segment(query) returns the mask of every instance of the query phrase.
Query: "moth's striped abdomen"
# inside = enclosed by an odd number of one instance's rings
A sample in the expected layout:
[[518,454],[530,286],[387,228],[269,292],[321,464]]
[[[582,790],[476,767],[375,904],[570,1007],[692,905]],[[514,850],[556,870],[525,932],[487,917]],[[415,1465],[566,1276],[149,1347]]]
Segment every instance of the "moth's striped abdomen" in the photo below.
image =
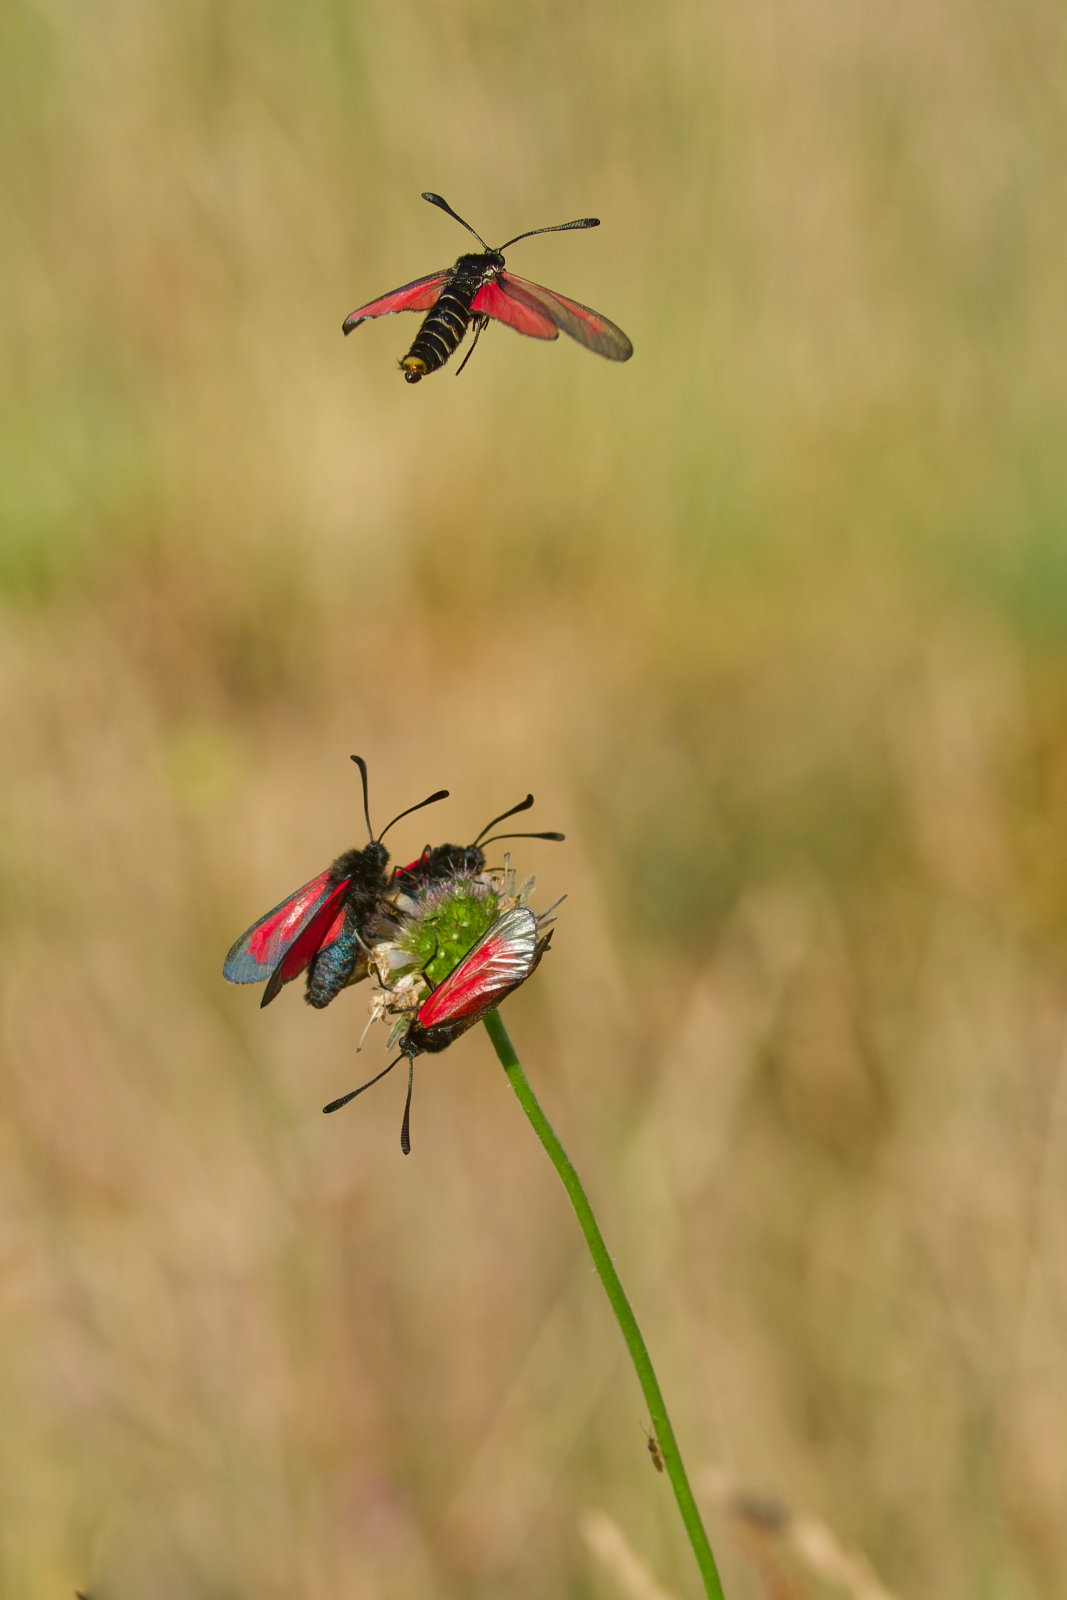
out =
[[425,318],[410,349],[401,362],[406,381],[413,383],[443,366],[461,342],[470,321],[472,301],[479,288],[479,280],[456,276],[448,286]]
[[462,256],[456,263],[438,299],[426,316],[410,349],[400,363],[406,380],[414,383],[443,366],[459,345],[471,321],[473,301],[484,284],[495,278],[504,265],[503,255],[488,250],[483,253]]

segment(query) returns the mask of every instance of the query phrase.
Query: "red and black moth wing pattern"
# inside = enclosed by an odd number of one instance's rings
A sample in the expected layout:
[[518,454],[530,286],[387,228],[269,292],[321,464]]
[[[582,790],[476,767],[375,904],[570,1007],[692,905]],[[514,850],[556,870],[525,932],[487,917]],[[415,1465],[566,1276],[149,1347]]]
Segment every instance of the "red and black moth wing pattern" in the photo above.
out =
[[413,1014],[409,1013],[399,1055],[381,1072],[360,1087],[323,1107],[324,1114],[335,1112],[384,1077],[405,1056],[409,1062],[409,1085],[401,1136],[401,1148],[406,1155],[410,1151],[409,1120],[413,1061],[425,1052],[440,1053],[498,1005],[534,971],[549,944],[552,933],[538,937],[538,919],[524,906],[516,906],[501,914],[483,936]]
[[437,987],[419,1009],[416,1020],[422,1030],[462,1022],[474,1023],[529,977],[539,959],[537,919],[529,909],[519,906],[503,912],[459,964]]
[[224,962],[223,975],[228,981],[237,984],[257,983],[278,973],[278,987],[304,969],[314,954],[339,935],[343,921],[343,901],[349,881],[335,882],[327,870],[305,885],[252,925],[232,946]]
[[367,320],[404,311],[423,311],[431,309],[437,302],[453,269],[444,269],[426,277],[418,279],[379,298],[353,311],[342,324],[345,336]]
[[284,984],[299,976],[317,954],[338,938],[343,928],[345,919],[345,901],[349,888],[349,880],[345,880],[327,898],[283,955],[266,986],[260,1004],[265,1007],[276,997]]
[[628,337],[606,317],[579,303],[566,298],[544,287],[502,270],[492,282],[482,285],[472,303],[472,312],[503,322],[519,332],[535,338],[555,340],[560,330],[606,359],[623,362],[632,357],[633,347]]

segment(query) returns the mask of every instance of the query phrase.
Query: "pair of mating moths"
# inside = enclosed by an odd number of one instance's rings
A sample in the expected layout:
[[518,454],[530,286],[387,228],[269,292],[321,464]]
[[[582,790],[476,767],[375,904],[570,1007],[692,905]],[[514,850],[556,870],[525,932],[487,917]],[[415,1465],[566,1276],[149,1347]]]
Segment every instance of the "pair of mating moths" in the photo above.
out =
[[[533,795],[491,821],[470,845],[427,846],[416,860],[387,874],[389,854],[381,839],[404,816],[447,797],[444,789],[400,814],[376,837],[370,823],[366,764],[360,756],[351,757],[361,771],[368,845],[345,852],[328,868],[259,919],[233,945],[224,962],[223,977],[236,984],[268,981],[260,1005],[269,1005],[286,983],[306,972],[306,1000],[317,1009],[327,1006],[346,986],[360,981],[375,969],[372,943],[387,939],[403,921],[395,901],[401,894],[413,899],[459,874],[474,876],[486,870],[485,846],[502,839],[521,837],[562,841],[560,833],[487,835],[500,822],[532,807]],[[430,995],[401,1018],[400,1054],[376,1077],[323,1109],[332,1113],[381,1078],[405,1056],[409,1062],[409,1086],[400,1141],[405,1155],[410,1151],[409,1122],[414,1059],[420,1054],[441,1052],[501,1002],[533,973],[552,936],[539,931],[542,921],[522,903],[506,908],[446,977],[434,987],[425,971],[420,975]]]

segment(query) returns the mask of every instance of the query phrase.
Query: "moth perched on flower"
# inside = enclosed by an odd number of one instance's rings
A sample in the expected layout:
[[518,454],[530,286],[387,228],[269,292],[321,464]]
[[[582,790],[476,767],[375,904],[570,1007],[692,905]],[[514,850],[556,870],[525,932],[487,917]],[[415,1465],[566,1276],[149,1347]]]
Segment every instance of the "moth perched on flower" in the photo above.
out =
[[361,773],[368,845],[344,852],[332,865],[256,921],[229,949],[222,972],[227,981],[237,984],[266,983],[260,1006],[273,1002],[284,985],[306,972],[307,1003],[322,1010],[346,988],[368,976],[368,943],[397,926],[392,900],[405,890],[413,893],[462,869],[478,872],[485,867],[484,846],[514,836],[562,841],[559,833],[509,834],[485,837],[496,824],[533,806],[533,794],[491,821],[469,846],[426,846],[417,860],[386,874],[389,853],[381,840],[401,818],[449,796],[443,789],[399,814],[376,837],[370,824],[367,768],[362,756],[351,756]]
[[399,1044],[400,1053],[376,1077],[323,1108],[330,1114],[381,1079],[405,1056],[409,1062],[409,1081],[401,1134],[401,1149],[410,1153],[410,1111],[415,1057],[444,1050],[497,1006],[532,974],[550,944],[553,906],[538,916],[526,904],[535,882],[532,878],[519,885],[510,865],[499,871],[458,870],[452,877],[431,882],[412,896],[400,895],[394,903],[404,922],[395,937],[376,944],[369,952],[381,984],[372,1001],[369,1027],[375,1020],[391,1020],[390,1045]]
[[384,873],[390,854],[381,842],[385,834],[405,815],[448,797],[448,790],[440,790],[397,816],[376,837],[370,824],[367,769],[364,758],[354,754],[351,759],[360,769],[369,844],[343,853],[331,866],[259,919],[230,947],[222,973],[230,983],[247,984],[268,980],[260,1004],[267,1006],[287,983],[306,971],[308,1003],[321,1010],[349,984],[366,975],[365,942],[374,918],[388,908],[384,903],[389,881]]

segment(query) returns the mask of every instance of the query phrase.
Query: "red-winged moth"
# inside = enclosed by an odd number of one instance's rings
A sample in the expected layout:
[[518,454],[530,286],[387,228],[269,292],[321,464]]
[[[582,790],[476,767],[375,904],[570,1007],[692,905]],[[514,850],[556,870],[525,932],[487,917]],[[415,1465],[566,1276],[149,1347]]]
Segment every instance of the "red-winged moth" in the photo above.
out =
[[307,971],[306,1000],[317,1009],[327,1006],[345,986],[366,976],[368,969],[366,936],[376,915],[390,916],[385,897],[390,883],[384,871],[390,855],[381,840],[395,822],[414,811],[448,797],[448,790],[440,790],[396,817],[376,838],[370,823],[366,764],[360,756],[352,756],[361,773],[369,844],[341,854],[332,865],[255,922],[232,946],[224,962],[223,975],[230,983],[245,984],[268,980],[260,1005],[268,1005],[288,982]]
[[453,266],[413,281],[356,309],[344,321],[343,330],[346,335],[368,320],[404,311],[428,312],[414,342],[400,363],[406,381],[413,384],[442,367],[453,354],[471,324],[475,329],[474,340],[456,375],[462,370],[491,319],[503,323],[524,335],[543,340],[557,340],[560,330],[598,355],[616,362],[628,361],[634,351],[630,340],[613,322],[588,307],[507,271],[503,251],[518,241],[542,233],[599,227],[599,218],[585,218],[520,234],[496,249],[486,246],[484,240],[438,195],[425,191],[421,197],[453,217],[483,245],[483,252],[462,255]]
[[433,987],[425,974],[422,979],[431,991],[404,1020],[399,1055],[371,1080],[324,1107],[324,1112],[333,1113],[380,1080],[404,1057],[409,1060],[409,1080],[401,1133],[402,1153],[410,1154],[410,1114],[414,1061],[420,1054],[441,1052],[495,1008],[531,975],[549,946],[551,932],[540,934],[538,917],[524,905],[515,905],[502,912],[472,948],[442,981]]
[[268,1005],[286,984],[306,971],[306,1001],[319,1010],[329,1004],[345,986],[361,981],[370,971],[368,942],[375,935],[384,936],[396,926],[395,892],[413,892],[460,870],[478,873],[485,867],[484,846],[499,839],[521,837],[562,840],[562,833],[487,835],[497,823],[534,805],[532,795],[485,826],[471,846],[427,846],[418,859],[386,876],[389,854],[381,841],[395,822],[419,809],[449,796],[443,789],[400,814],[375,838],[370,822],[366,763],[360,756],[352,756],[361,773],[369,844],[344,853],[327,869],[260,918],[233,944],[224,962],[223,976],[233,984],[267,982],[260,1006]]

